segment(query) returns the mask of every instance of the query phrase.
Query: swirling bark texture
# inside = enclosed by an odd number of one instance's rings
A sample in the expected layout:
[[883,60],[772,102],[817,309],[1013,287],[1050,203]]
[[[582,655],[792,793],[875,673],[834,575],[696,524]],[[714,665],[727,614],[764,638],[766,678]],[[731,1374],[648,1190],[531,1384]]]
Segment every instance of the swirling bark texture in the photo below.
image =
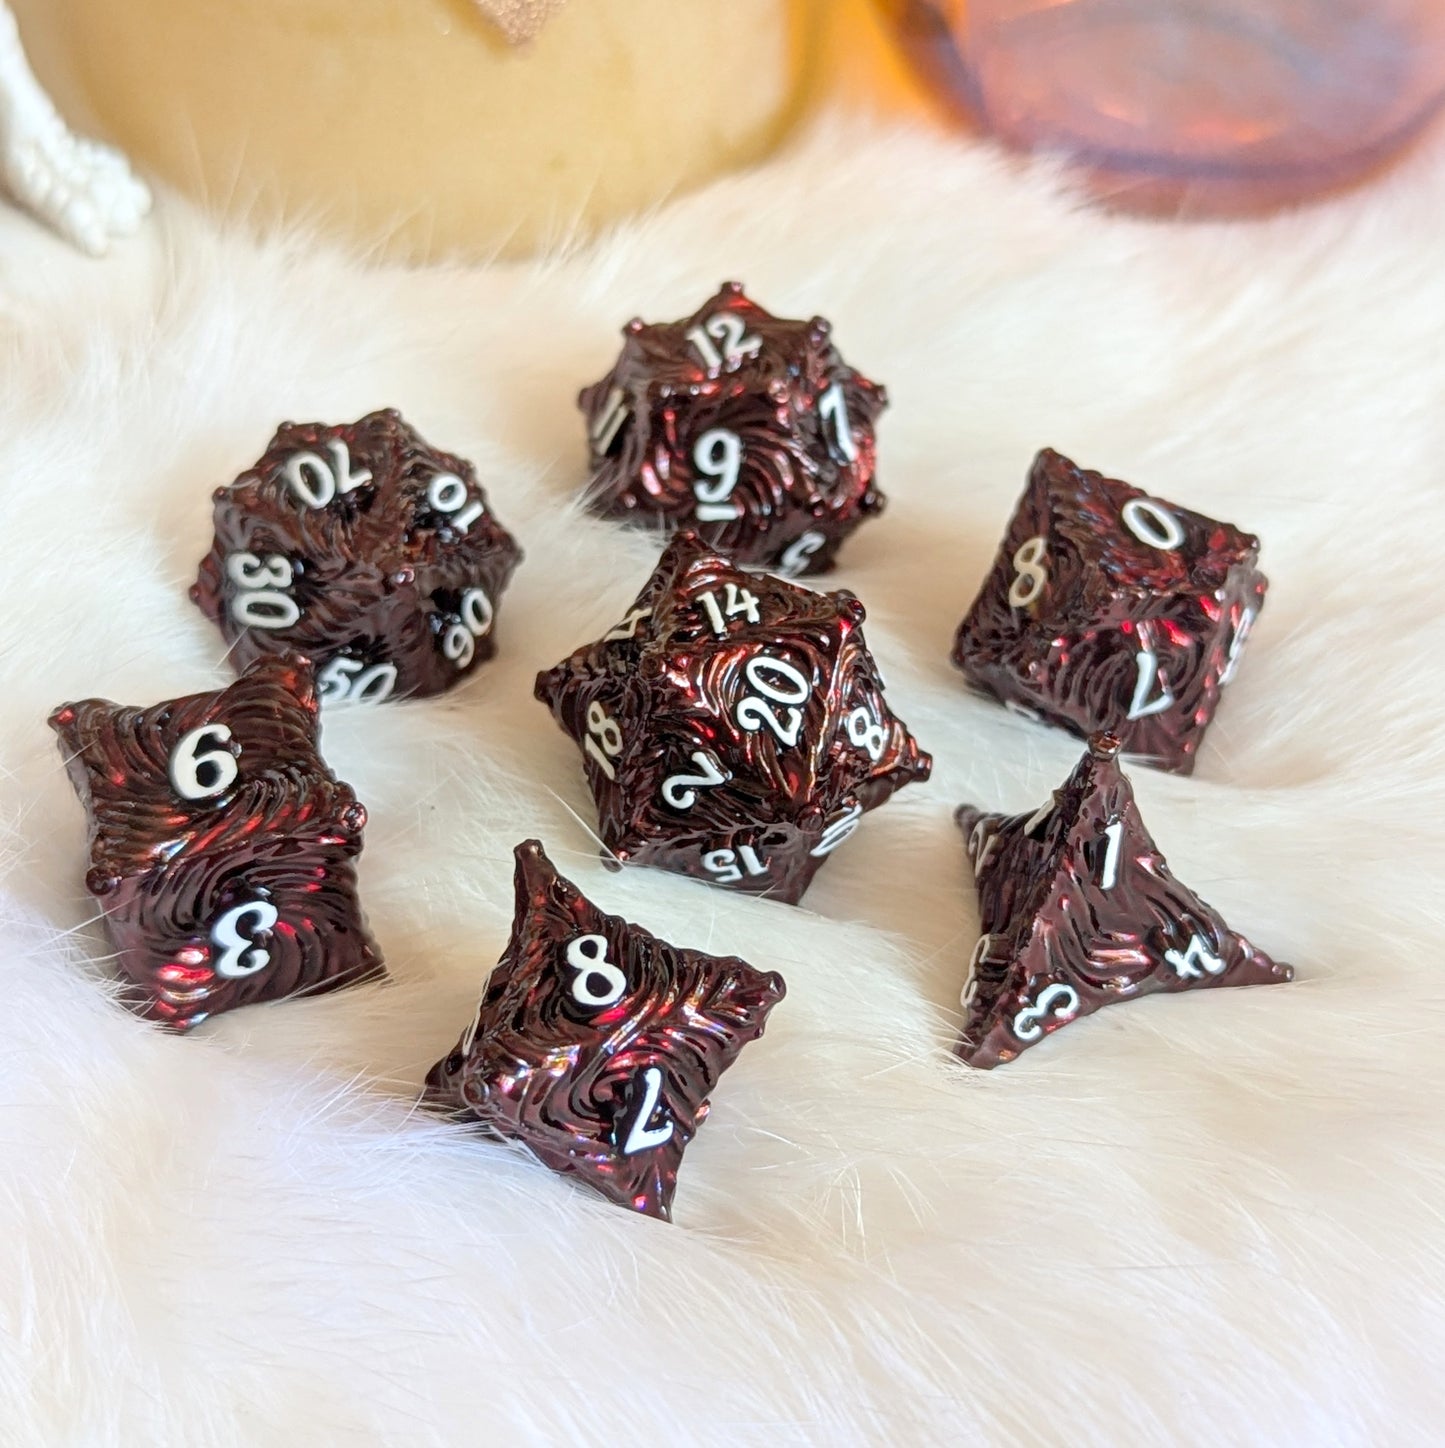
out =
[[796,904],[831,850],[850,834],[860,817],[909,783],[928,779],[932,761],[884,700],[882,680],[863,636],[864,605],[848,591],[820,593],[771,576],[744,573],[686,531],[675,536],[620,627],[537,677],[536,694],[583,751],[584,768],[598,807],[600,836],[614,860],[644,863]]
[[1129,780],[1117,764],[1118,739],[1100,734],[1051,803],[1030,815],[1004,816],[966,805],[957,812],[977,881],[982,931],[964,997],[965,1018],[957,1052],[970,1065],[989,1068],[1006,1061],[1068,1023],[1112,1004],[1154,993],[1290,981],[1294,971],[1259,950],[1174,877],[1140,817]]
[[743,1046],[762,1034],[768,1013],[786,992],[782,976],[756,970],[736,957],[717,957],[668,945],[637,925],[603,913],[557,872],[535,839],[516,847],[516,913],[509,947],[489,978],[476,1021],[428,1075],[425,1099],[435,1106],[472,1116],[493,1134],[521,1142],[552,1171],[575,1175],[617,1204],[667,1220],[683,1152],[710,1109],[710,1095]]
[[[310,663],[295,655],[260,659],[229,688],[138,709],[96,699],[63,705],[50,716],[69,774],[90,819],[90,859],[85,886],[99,900],[128,988],[124,998],[140,1015],[185,1030],[220,1011],[297,994],[327,991],[381,973],[384,965],[357,902],[355,866],[367,814],[349,786],[336,780],[317,751],[317,705]],[[189,753],[211,755],[200,785],[220,785],[216,792],[190,799],[173,783],[188,735],[213,725]]]
[[[238,669],[265,655],[300,650],[322,670],[336,657],[350,661],[352,678],[362,679],[369,670],[395,668],[388,697],[436,694],[467,677],[496,651],[492,625],[502,592],[523,555],[514,538],[495,518],[469,461],[433,448],[394,410],[384,410],[344,426],[284,423],[257,465],[214,494],[215,537],[189,596],[224,633]],[[485,600],[466,602],[468,590],[480,590]],[[294,621],[279,628],[271,624],[294,613]]]
[[[692,316],[671,324],[627,323],[619,361],[603,379],[578,394],[588,429],[592,475],[585,497],[590,508],[602,516],[670,530],[688,526],[732,560],[799,575],[832,569],[839,545],[864,519],[881,511],[886,500],[876,487],[875,421],[887,403],[886,391],[847,365],[830,339],[830,324],[821,316],[803,321],[776,318],[746,297],[740,283],[728,283]],[[727,443],[708,443],[720,431],[736,439],[736,470],[723,461]]]
[[995,562],[977,598],[957,631],[952,658],[972,684],[1012,706],[1083,736],[1105,729],[1120,738],[1125,753],[1163,769],[1188,774],[1264,600],[1268,580],[1256,567],[1260,540],[1229,525],[1151,497],[1126,483],[1083,469],[1047,448],[1038,455]]

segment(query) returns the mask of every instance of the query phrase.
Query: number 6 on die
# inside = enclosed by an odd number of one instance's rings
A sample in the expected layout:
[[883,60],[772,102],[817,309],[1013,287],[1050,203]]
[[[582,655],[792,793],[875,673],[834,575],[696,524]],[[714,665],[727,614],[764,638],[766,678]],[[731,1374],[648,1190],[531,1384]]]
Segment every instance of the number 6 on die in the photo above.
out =
[[186,801],[199,801],[220,795],[236,781],[239,770],[236,756],[239,751],[224,747],[232,743],[232,731],[226,724],[212,723],[191,730],[182,737],[171,752],[168,764],[168,776],[174,791]]

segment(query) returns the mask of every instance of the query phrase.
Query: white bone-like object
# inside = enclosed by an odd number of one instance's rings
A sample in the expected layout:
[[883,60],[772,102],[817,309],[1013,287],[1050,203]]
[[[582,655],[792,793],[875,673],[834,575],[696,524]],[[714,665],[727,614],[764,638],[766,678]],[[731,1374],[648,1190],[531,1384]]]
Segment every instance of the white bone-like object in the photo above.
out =
[[4,0],[0,0],[0,184],[14,199],[84,251],[103,256],[114,239],[134,233],[151,207],[151,195],[122,154],[110,147],[71,132],[31,70],[21,45],[18,24]]

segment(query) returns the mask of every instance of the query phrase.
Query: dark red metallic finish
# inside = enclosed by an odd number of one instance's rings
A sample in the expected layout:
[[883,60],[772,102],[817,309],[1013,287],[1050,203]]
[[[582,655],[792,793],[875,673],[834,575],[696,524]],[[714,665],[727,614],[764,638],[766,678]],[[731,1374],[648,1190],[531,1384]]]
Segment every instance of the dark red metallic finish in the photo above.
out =
[[[786,992],[781,975],[757,971],[742,960],[675,947],[617,917],[604,914],[556,871],[535,839],[516,847],[516,912],[509,946],[488,980],[476,1022],[427,1076],[425,1101],[475,1119],[492,1134],[523,1143],[546,1167],[577,1176],[612,1202],[668,1220],[684,1149],[709,1111],[712,1092],[743,1046],[762,1034],[768,1014]],[[589,1004],[589,997],[607,998],[608,977],[587,978],[569,958],[569,947],[588,936],[605,940],[605,955],[589,954],[626,977],[619,996],[603,1005]]]
[[[973,685],[1017,709],[1085,737],[1101,729],[1117,734],[1126,755],[1181,775],[1193,772],[1198,749],[1264,600],[1268,580],[1257,568],[1259,540],[1222,522],[1154,498],[1127,484],[1081,468],[1047,448],[1037,458],[992,570],[957,632],[952,658]],[[1123,523],[1124,509],[1135,499],[1168,511],[1183,537],[1176,548],[1152,547]],[[1011,588],[1032,591],[1015,558],[1034,539],[1043,539],[1047,580],[1033,598],[1019,607],[1010,601]],[[1140,663],[1145,651],[1154,655],[1155,668]],[[1166,708],[1154,708],[1167,692],[1173,698]]]
[[[310,664],[294,655],[259,660],[228,688],[139,709],[95,699],[60,706],[51,716],[68,772],[90,820],[90,857],[85,887],[98,899],[127,984],[124,999],[138,1014],[185,1031],[220,1011],[297,994],[327,991],[383,973],[383,963],[357,902],[355,865],[367,814],[349,786],[336,780],[317,751],[317,703]],[[187,799],[178,794],[169,776],[173,755],[184,736],[207,724],[225,726],[236,771],[234,783],[213,798]],[[230,977],[218,973],[217,922],[248,901],[275,909],[275,924],[260,930],[255,914],[240,919],[249,949],[265,951],[267,962],[253,973]]]
[[1290,981],[1294,968],[1275,961],[1228,927],[1220,915],[1174,878],[1140,816],[1130,783],[1117,763],[1118,739],[1099,734],[1066,783],[1043,809],[1029,815],[1003,816],[965,805],[957,812],[977,881],[982,931],[964,998],[964,1024],[956,1054],[971,1065],[987,1069],[1009,1060],[1062,1026],[1105,1007],[1153,993]]
[[[687,526],[732,560],[795,576],[830,571],[840,544],[864,519],[881,511],[886,500],[874,485],[876,462],[875,422],[887,402],[885,390],[848,366],[830,340],[830,324],[820,316],[804,322],[775,317],[748,299],[739,283],[728,283],[693,315],[673,324],[628,323],[619,360],[605,377],[578,395],[587,422],[592,475],[585,500],[600,516],[672,530]],[[720,482],[696,466],[696,449],[715,428],[734,433],[741,443],[741,462],[735,487],[716,506],[736,511],[733,519],[709,519],[696,490],[715,496]],[[841,389],[847,433],[826,398],[835,384]],[[710,362],[690,333],[707,335],[710,322],[715,330],[707,342],[718,362]],[[742,337],[746,353],[730,351],[727,341],[732,336]],[[617,426],[611,425],[620,406],[627,414]]]
[[[536,694],[583,751],[584,768],[599,809],[599,836],[615,861],[648,864],[796,904],[831,849],[851,832],[858,818],[907,784],[928,779],[932,761],[884,701],[882,680],[862,634],[863,606],[849,591],[820,593],[768,575],[746,574],[687,532],[676,535],[615,636],[584,647],[537,678]],[[772,659],[807,683],[806,697],[791,705],[760,695],[752,680],[781,681],[785,696],[797,692]],[[709,755],[723,782],[670,787],[673,799],[694,798],[685,808],[668,801],[669,781],[699,774],[696,754]],[[779,719],[786,734],[797,709],[796,744],[790,744],[765,722],[752,729],[762,711],[746,706],[750,695]],[[727,601],[749,594],[755,599],[757,623],[742,611],[726,617]],[[704,601],[709,595],[725,619],[720,635]],[[608,735],[621,746],[615,757],[605,757]]]
[[[397,671],[388,698],[439,694],[467,677],[496,651],[491,622],[508,581],[524,554],[493,514],[471,463],[429,446],[397,411],[388,408],[346,425],[283,423],[257,465],[214,494],[215,537],[189,596],[222,631],[238,670],[262,657],[297,649],[316,661],[324,702],[331,702],[326,665],[345,659],[353,679],[387,664]],[[295,580],[281,591],[294,602],[301,616],[287,628],[250,626],[235,616],[248,594],[226,566],[235,555],[284,560]],[[286,468],[307,453],[329,464],[337,442],[345,445],[352,470],[370,472],[371,480],[336,495],[323,506],[308,506],[287,481]],[[458,508],[443,512],[428,497],[435,479],[450,474],[466,493]],[[483,633],[465,630],[463,601],[468,589],[485,593],[487,625]],[[471,641],[447,656],[447,638],[460,627]],[[456,520],[479,503],[482,512],[462,525]],[[314,468],[302,476],[307,487],[316,488],[318,475]]]

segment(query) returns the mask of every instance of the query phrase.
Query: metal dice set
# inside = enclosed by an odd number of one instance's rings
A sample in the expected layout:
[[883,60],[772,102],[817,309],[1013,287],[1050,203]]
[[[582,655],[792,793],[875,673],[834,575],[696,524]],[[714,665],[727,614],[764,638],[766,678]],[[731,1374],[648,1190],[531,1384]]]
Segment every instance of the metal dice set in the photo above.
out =
[[[578,746],[608,864],[647,864],[793,905],[866,813],[930,774],[931,760],[888,704],[856,596],[790,581],[834,568],[842,541],[880,509],[875,426],[887,395],[842,360],[826,321],[774,318],[730,282],[691,316],[672,324],[628,323],[615,367],[580,394],[592,474],[583,496],[593,511],[672,534],[654,571],[614,628],[537,676],[536,694]],[[125,981],[123,998],[145,1017],[181,1031],[234,1007],[340,987],[385,973],[357,899],[355,865],[367,812],[319,753],[319,708],[437,695],[472,676],[493,653],[500,598],[523,556],[466,459],[431,447],[395,410],[342,425],[284,423],[256,464],[214,495],[214,539],[190,596],[222,632],[240,676],[230,687],[138,709],[95,699],[61,706],[50,718],[91,825],[87,887],[100,903]],[[973,1066],[996,1066],[1081,1015],[1151,992],[1290,978],[1172,876],[1139,817],[1119,753],[1187,774],[1264,601],[1254,537],[1042,451],[981,592],[957,630],[953,659],[975,689],[1090,740],[1085,760],[1047,806],[1024,818],[961,810],[985,928],[972,959],[958,1054]],[[668,1216],[678,1163],[722,1074],[785,992],[781,976],[677,946],[597,910],[529,841],[517,849],[517,912],[511,941],[464,1036],[428,1077],[426,1096],[640,1212]]]

